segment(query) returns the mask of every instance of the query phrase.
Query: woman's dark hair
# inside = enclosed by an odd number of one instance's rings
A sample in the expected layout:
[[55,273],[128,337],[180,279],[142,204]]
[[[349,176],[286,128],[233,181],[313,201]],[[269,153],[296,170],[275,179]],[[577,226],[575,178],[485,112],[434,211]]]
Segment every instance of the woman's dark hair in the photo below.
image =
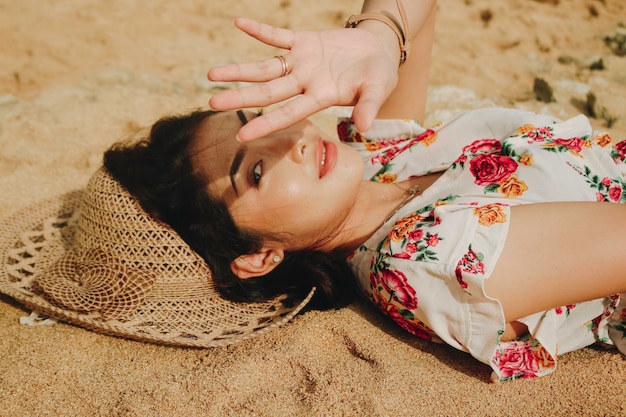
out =
[[143,208],[153,217],[170,225],[210,266],[216,286],[223,296],[235,301],[260,301],[269,299],[281,294],[287,294],[287,303],[302,300],[313,286],[318,287],[311,306],[319,309],[344,306],[349,301],[353,290],[353,276],[344,257],[337,254],[311,250],[286,253],[284,261],[266,276],[242,280],[232,273],[230,263],[240,255],[258,252],[262,246],[264,237],[237,227],[224,202],[208,194],[206,180],[194,173],[191,158],[191,147],[204,120],[216,113],[212,111],[196,111],[186,115],[167,117],[158,121],[153,125],[147,138],[133,142],[114,144],[104,155],[104,165],[113,177],[138,199]]

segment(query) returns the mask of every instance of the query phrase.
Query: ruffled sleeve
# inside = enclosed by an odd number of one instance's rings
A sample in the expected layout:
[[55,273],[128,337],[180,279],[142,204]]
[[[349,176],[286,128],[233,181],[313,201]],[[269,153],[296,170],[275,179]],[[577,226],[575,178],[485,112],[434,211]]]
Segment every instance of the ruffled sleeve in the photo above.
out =
[[387,120],[375,120],[371,128],[365,132],[358,132],[350,118],[339,118],[337,129],[339,139],[358,150],[365,163],[364,178],[378,182],[394,182],[447,169],[463,151],[464,147],[476,140],[489,137],[503,139],[515,132],[518,127],[524,124],[544,126],[556,123],[558,120],[548,116],[512,109],[492,108],[467,111],[429,129],[424,128],[414,120],[391,119]]

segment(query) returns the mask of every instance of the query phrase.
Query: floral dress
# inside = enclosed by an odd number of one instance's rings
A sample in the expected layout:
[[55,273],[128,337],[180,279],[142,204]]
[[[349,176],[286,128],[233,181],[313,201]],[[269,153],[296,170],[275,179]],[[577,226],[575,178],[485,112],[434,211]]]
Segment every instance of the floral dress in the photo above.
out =
[[501,303],[485,294],[484,283],[493,271],[507,236],[511,205],[552,201],[591,201],[626,203],[626,141],[613,145],[607,134],[593,132],[586,117],[580,116],[562,122],[547,116],[510,109],[491,108],[469,111],[428,131],[412,121],[378,120],[368,132],[359,134],[348,119],[339,119],[338,132],[341,140],[357,148],[365,160],[365,177],[373,181],[393,182],[438,171],[446,171],[435,183],[402,207],[350,257],[350,263],[366,296],[382,311],[408,332],[425,339],[445,343],[470,354],[493,368],[495,379],[506,380],[545,375],[555,370],[558,355],[596,343],[615,345],[626,354],[626,298],[617,294],[601,299],[559,307],[519,319],[529,328],[529,334],[514,341],[499,341],[506,325]]

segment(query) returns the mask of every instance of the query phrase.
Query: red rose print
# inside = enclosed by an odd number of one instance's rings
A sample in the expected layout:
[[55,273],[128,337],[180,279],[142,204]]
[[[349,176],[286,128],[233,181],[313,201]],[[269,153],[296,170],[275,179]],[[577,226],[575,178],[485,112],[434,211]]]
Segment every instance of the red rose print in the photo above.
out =
[[500,141],[496,139],[483,139],[481,140],[476,140],[471,144],[463,148],[463,153],[466,154],[493,153],[500,152],[502,145]]
[[554,143],[559,145],[564,146],[571,150],[578,152],[582,151],[583,144],[583,140],[581,138],[575,137],[576,138],[564,139],[558,139],[554,140]]
[[380,163],[380,164],[385,165],[389,164],[397,155],[402,153],[416,144],[422,142],[427,146],[436,140],[437,135],[431,129],[420,136],[412,138],[403,138],[393,139],[377,142],[378,147],[390,148],[381,154],[375,156],[370,160],[372,164]]
[[379,163],[383,165],[389,164],[395,157],[399,152],[398,148],[395,147],[388,150],[381,154],[377,155],[370,159],[372,164]]
[[427,239],[427,245],[433,247],[437,246],[438,242],[439,244],[439,239],[438,235],[434,234],[436,235],[429,235]]
[[539,364],[533,351],[524,346],[512,345],[505,348],[504,352],[496,352],[496,360],[499,364],[499,368],[501,372],[501,377],[506,378],[514,376],[534,377],[539,370]]
[[426,340],[432,340],[432,335],[429,333],[418,323],[405,319],[397,310],[393,309],[388,311],[389,316],[401,327],[410,333],[416,336]]
[[552,137],[552,133],[549,128],[545,127],[542,127],[528,132],[527,135],[528,138],[535,142],[539,142],[543,141]]
[[484,263],[480,262],[477,262],[477,263],[473,265],[470,271],[472,273],[477,275],[479,274],[484,275],[485,270],[484,269]]
[[416,252],[417,250],[418,249],[416,244],[414,243],[407,243],[407,245],[405,247],[406,252],[410,253],[412,254]]
[[422,239],[424,233],[422,229],[418,228],[419,229],[415,229],[411,230],[408,234],[408,237],[411,241],[416,242]]
[[614,145],[612,150],[611,153],[611,157],[617,162],[622,162],[626,161],[626,140],[624,140]]
[[346,142],[350,140],[349,131],[350,121],[345,119],[344,118],[337,126],[337,130],[338,136],[340,140]]
[[609,196],[612,201],[618,202],[621,200],[622,192],[622,188],[619,186],[614,186],[609,189]]
[[537,132],[542,136],[546,138],[552,138],[552,132],[549,127],[541,127],[537,129]]
[[392,298],[410,310],[417,308],[418,301],[416,297],[416,292],[408,283],[406,275],[402,272],[398,270],[392,270],[384,269],[382,272],[382,278],[381,283],[386,290],[392,295]]
[[539,141],[543,139],[538,135],[536,131],[530,131],[529,133],[528,131],[527,137],[533,141]]
[[506,156],[491,154],[480,154],[470,160],[470,172],[474,175],[476,184],[481,185],[487,185],[496,184],[508,178],[513,173],[516,171],[518,164],[511,158]]
[[457,267],[455,270],[455,274],[458,282],[462,289],[466,289],[468,286],[468,284],[463,280],[462,271],[460,267]]
[[455,271],[456,278],[462,289],[468,288],[468,284],[464,281],[463,276],[463,272],[467,272],[476,275],[484,275],[484,270],[483,255],[475,253],[470,247],[468,251],[458,262]]

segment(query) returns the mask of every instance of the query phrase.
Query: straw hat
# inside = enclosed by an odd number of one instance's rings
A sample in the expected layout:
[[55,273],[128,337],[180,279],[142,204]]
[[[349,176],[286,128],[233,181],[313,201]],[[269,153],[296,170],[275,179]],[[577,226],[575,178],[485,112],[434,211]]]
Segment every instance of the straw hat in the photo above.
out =
[[206,347],[225,345],[243,340],[285,323],[298,313],[312,297],[314,289],[297,306],[285,306],[281,297],[262,303],[235,303],[222,298],[214,287],[208,266],[172,229],[150,217],[139,204],[103,167],[92,176],[85,190],[70,192],[26,208],[0,223],[0,250],[4,265],[0,274],[0,291],[37,312],[99,332],[143,341],[174,345]]

